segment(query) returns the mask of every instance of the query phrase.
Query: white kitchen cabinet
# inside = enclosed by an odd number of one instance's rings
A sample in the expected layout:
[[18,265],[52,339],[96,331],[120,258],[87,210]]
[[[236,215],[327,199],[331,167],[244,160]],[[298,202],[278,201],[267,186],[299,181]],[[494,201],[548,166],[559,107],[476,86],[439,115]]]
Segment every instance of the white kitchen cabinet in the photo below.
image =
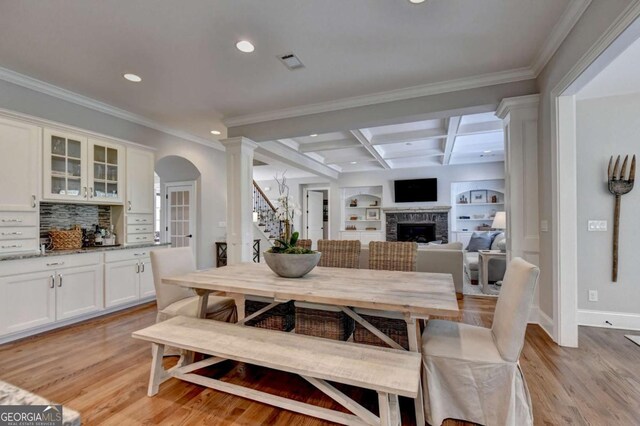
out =
[[12,333],[52,323],[56,321],[56,303],[55,274],[51,271],[41,271],[0,278],[0,335]]
[[144,259],[140,259],[139,263],[140,263],[139,275],[140,297],[141,299],[155,296],[155,289],[152,272],[150,259],[148,257]]
[[124,190],[124,166],[125,148],[121,145],[115,144],[97,139],[89,138],[88,143],[88,170],[89,200],[97,202],[105,202],[119,204],[123,202],[124,198],[123,194]]
[[39,198],[39,185],[41,173],[40,159],[41,139],[41,129],[36,126],[10,119],[0,118],[0,172],[0,211],[37,211],[37,202]]
[[150,151],[128,147],[126,151],[127,155],[126,178],[127,186],[126,197],[127,203],[126,208],[127,214],[154,214],[154,180],[155,160],[154,153]]
[[152,270],[148,251],[133,251],[128,251],[108,253],[105,265],[105,303],[106,307],[110,307],[132,302],[142,299],[153,297],[155,293]]
[[43,199],[55,201],[84,201],[88,200],[87,175],[87,137],[77,134],[46,128],[44,132],[43,165]]
[[105,266],[105,307],[110,307],[136,301],[140,298],[139,293],[139,267],[138,260],[130,260],[121,262],[107,263]]
[[56,320],[61,320],[101,310],[103,306],[103,272],[101,264],[80,267],[56,270]]

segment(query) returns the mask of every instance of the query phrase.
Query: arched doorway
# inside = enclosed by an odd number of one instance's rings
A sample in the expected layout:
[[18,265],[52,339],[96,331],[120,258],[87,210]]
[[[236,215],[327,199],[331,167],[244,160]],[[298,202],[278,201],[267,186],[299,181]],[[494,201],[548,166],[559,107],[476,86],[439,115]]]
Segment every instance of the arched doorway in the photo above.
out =
[[155,170],[159,180],[159,196],[155,199],[159,201],[160,206],[156,206],[157,223],[162,241],[171,243],[173,247],[191,247],[195,258],[197,259],[199,208],[198,182],[200,178],[200,171],[191,161],[179,156],[167,156],[157,160]]

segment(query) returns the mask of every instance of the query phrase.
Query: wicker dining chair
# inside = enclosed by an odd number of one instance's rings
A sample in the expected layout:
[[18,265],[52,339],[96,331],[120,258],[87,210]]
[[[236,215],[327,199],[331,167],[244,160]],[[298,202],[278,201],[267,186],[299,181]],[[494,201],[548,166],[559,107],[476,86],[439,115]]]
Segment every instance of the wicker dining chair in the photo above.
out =
[[296,243],[296,247],[300,247],[303,248],[308,249],[310,250],[312,246],[312,240],[310,239],[298,239]]
[[[376,270],[405,271],[416,271],[417,242],[382,242],[374,241],[369,244],[369,269]],[[407,350],[409,348],[406,322],[401,313],[364,309],[354,309],[360,316]],[[389,346],[360,324],[356,322],[354,333],[354,342],[385,347]]]
[[[336,307],[327,305],[295,302],[296,320],[296,333],[338,340],[346,341],[354,331],[354,320]],[[318,266],[323,267],[348,268],[359,268],[359,258],[361,246],[360,241],[340,240],[318,240],[318,251],[322,253]]]

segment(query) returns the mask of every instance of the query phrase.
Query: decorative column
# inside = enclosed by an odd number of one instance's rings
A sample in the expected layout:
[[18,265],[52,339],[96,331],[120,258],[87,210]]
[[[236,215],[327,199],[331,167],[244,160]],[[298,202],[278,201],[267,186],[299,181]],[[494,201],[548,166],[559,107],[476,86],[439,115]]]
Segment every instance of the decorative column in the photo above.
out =
[[533,264],[539,265],[538,176],[538,114],[539,94],[503,99],[498,107],[496,115],[503,120],[505,133],[505,207],[507,214],[507,248],[509,260],[514,257],[521,257]]
[[252,198],[253,190],[253,159],[254,151],[257,146],[255,142],[243,137],[236,137],[220,141],[225,146],[226,154],[227,180],[227,260],[228,264],[252,261],[253,227],[253,220],[252,216],[253,208]]

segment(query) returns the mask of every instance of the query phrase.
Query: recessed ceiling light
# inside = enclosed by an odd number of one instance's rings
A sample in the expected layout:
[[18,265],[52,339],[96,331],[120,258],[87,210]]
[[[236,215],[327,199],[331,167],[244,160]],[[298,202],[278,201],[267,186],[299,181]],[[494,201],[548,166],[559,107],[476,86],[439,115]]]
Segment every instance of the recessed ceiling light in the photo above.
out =
[[143,79],[139,76],[135,74],[131,73],[126,73],[122,76],[127,80],[133,82],[141,82],[142,80]]
[[419,4],[424,2],[426,0],[409,0],[410,3],[415,4]]
[[238,42],[237,42],[236,46],[239,51],[246,53],[250,53],[254,51],[255,49],[254,45],[250,42],[246,40],[242,40]]
[[410,142],[406,142],[405,145],[410,146],[413,144]]
[[490,153],[493,151],[489,150],[482,151],[486,154]]
[[353,164],[351,165],[356,164],[358,163],[355,161],[351,161],[350,164]]
[[317,134],[312,134],[308,136],[312,137],[316,137],[319,135]]
[[214,135],[221,135],[221,132],[217,130],[211,130],[211,132],[210,133]]

